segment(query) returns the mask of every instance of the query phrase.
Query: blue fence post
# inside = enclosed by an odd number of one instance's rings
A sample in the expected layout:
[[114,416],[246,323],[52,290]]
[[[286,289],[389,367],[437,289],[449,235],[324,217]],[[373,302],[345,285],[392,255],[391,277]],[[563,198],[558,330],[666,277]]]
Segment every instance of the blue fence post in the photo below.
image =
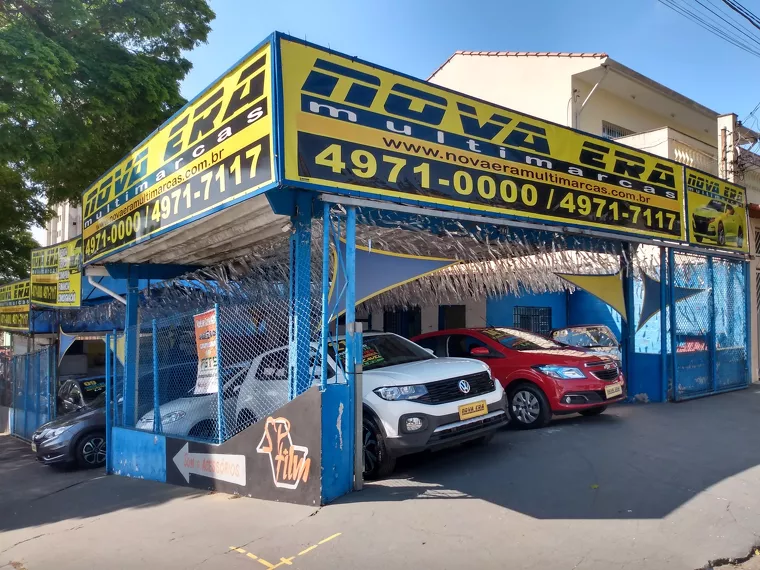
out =
[[[357,338],[355,332],[355,305],[356,301],[355,280],[356,252],[356,209],[353,205],[347,208],[346,233],[346,286],[345,301],[346,311],[345,316],[346,338],[346,372],[348,383],[348,402],[347,413],[348,421],[343,432],[348,440],[346,449],[350,451],[352,459],[357,452],[355,438],[356,424],[357,420],[355,413],[356,363],[361,356],[361,345],[357,346]],[[351,461],[349,465],[354,465],[355,461]]]
[[110,333],[106,333],[105,338],[105,356],[105,380],[106,402],[105,414],[106,416],[106,474],[112,473],[112,429],[113,413],[112,406],[113,390],[111,384],[111,337]]
[[134,425],[137,412],[137,375],[139,344],[138,316],[139,298],[138,279],[130,267],[129,275],[127,281],[125,327],[124,325],[125,339],[125,353],[123,389],[123,418],[122,425],[127,426]]
[[119,393],[117,381],[118,375],[117,371],[118,355],[118,338],[116,329],[112,330],[113,347],[111,353],[112,363],[111,361],[112,384],[114,395],[112,404],[113,406],[113,425],[119,425],[119,420],[120,416],[119,409]]
[[668,401],[668,351],[667,318],[667,255],[666,248],[661,246],[660,249],[660,269],[659,273],[660,281],[660,338],[661,362],[662,402]]
[[215,303],[214,308],[215,313],[216,329],[215,345],[216,345],[218,396],[217,401],[218,427],[218,441],[220,444],[225,441],[225,426],[224,407],[223,370],[219,339],[221,334],[221,327],[219,315],[219,308],[218,303]]
[[673,249],[669,247],[668,256],[668,286],[670,305],[670,336],[672,364],[673,392],[673,401],[679,401],[678,386],[677,337],[677,325],[675,295],[675,253]]
[[327,202],[323,202],[323,236],[322,247],[323,251],[322,260],[322,291],[321,300],[322,304],[321,327],[321,340],[320,355],[321,361],[320,390],[325,391],[327,382],[327,364],[329,325],[329,304],[330,264],[330,204]]
[[710,292],[708,302],[708,309],[709,313],[708,317],[709,329],[708,334],[709,344],[708,348],[709,360],[709,368],[711,376],[711,388],[714,393],[717,389],[717,370],[716,347],[717,336],[716,335],[715,310],[715,290],[714,267],[714,261],[712,256],[707,256],[708,276],[710,284]]
[[33,426],[33,431],[42,424],[41,419],[41,407],[42,385],[41,365],[40,367],[42,350],[39,350],[34,355],[35,364],[34,369],[34,374],[36,377],[36,396],[35,419]]
[[751,345],[752,341],[751,318],[751,297],[750,288],[752,285],[750,281],[750,263],[746,260],[742,265],[743,269],[745,304],[745,340],[746,362],[746,382],[748,386],[752,381],[752,349]]
[[28,428],[30,412],[29,408],[30,376],[30,354],[28,353],[24,355],[25,390],[24,391],[24,422],[23,433],[25,438],[28,439]]
[[289,306],[289,399],[291,400],[308,389],[312,382],[309,364],[310,357],[311,283],[311,220],[312,198],[309,192],[298,192],[296,196],[296,215],[290,217],[293,231],[290,237]]
[[152,319],[152,344],[153,366],[153,398],[154,416],[153,429],[155,433],[162,433],[162,427],[160,411],[159,384],[158,348],[158,343],[156,319]]

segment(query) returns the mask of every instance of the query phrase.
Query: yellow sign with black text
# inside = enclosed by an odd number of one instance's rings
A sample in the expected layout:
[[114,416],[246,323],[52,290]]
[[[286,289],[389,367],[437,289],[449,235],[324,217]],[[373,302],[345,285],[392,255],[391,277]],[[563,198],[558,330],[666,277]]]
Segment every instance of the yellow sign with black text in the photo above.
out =
[[34,305],[38,305],[59,308],[76,308],[81,306],[82,243],[82,238],[78,237],[49,247],[32,250],[31,287],[31,301]]
[[0,286],[0,329],[21,332],[29,332],[30,300],[30,280],[27,279]]
[[272,75],[271,46],[267,43],[241,62],[163,125],[83,193],[83,250],[85,263],[102,258],[125,246],[136,243],[168,228],[174,228],[211,213],[226,203],[241,199],[274,181],[274,155],[272,147]]
[[687,215],[689,226],[689,241],[694,244],[749,253],[746,193],[744,188],[705,173],[686,167]]
[[680,164],[450,91],[290,39],[280,38],[283,92],[285,178],[296,183],[313,183],[333,191],[399,199],[432,207],[446,207],[496,213],[557,224],[582,226],[652,237],[685,240],[683,170]]

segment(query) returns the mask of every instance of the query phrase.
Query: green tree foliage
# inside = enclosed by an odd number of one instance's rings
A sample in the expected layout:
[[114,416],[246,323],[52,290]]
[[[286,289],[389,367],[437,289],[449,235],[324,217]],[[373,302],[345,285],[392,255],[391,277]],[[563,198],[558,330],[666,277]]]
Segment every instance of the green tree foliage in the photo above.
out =
[[28,272],[30,249],[35,245],[27,231],[31,224],[44,224],[50,213],[45,204],[53,205],[66,200],[79,200],[83,190],[185,103],[178,86],[192,66],[182,54],[206,40],[214,14],[206,0],[0,0],[0,276],[24,277]]

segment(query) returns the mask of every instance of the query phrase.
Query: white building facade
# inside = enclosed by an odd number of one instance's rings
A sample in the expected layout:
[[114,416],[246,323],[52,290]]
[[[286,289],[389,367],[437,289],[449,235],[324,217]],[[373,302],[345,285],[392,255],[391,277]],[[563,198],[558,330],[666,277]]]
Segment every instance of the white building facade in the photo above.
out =
[[[760,138],[757,133],[742,126],[734,114],[720,114],[619,63],[603,53],[515,52],[486,52],[458,51],[432,74],[430,82],[524,113],[623,143],[713,174],[746,187],[750,214],[750,249],[753,256],[760,254],[760,157],[746,150]],[[758,320],[760,289],[760,266],[754,257],[751,264],[753,280],[749,283],[753,310],[750,329],[752,340],[753,381],[758,379],[759,356],[758,345]]]

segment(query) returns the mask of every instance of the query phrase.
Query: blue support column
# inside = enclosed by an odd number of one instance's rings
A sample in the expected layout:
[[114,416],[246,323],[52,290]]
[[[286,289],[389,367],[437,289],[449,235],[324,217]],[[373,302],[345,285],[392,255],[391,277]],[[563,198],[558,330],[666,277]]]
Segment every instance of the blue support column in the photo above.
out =
[[225,427],[224,404],[223,375],[223,370],[220,344],[221,328],[219,306],[215,303],[214,309],[215,313],[216,329],[215,346],[216,344],[218,385],[217,398],[218,434],[218,443],[225,441]]
[[326,363],[328,351],[329,323],[329,296],[330,274],[330,204],[324,201],[323,208],[322,275],[322,284],[321,301],[322,305],[321,326],[321,345],[320,349],[321,363],[320,388],[323,392],[326,388],[328,367]]
[[24,369],[25,379],[24,402],[24,413],[23,436],[26,440],[30,438],[31,434],[28,429],[29,421],[29,401],[30,379],[30,359],[28,353],[24,355]]
[[752,312],[750,287],[755,285],[750,280],[750,263],[746,260],[743,264],[744,289],[745,299],[745,338],[746,360],[746,381],[748,385],[753,381],[752,352],[752,343],[751,310]]
[[114,397],[114,393],[112,385],[111,354],[111,339],[113,338],[110,333],[106,333],[105,338],[105,380],[106,402],[105,414],[106,416],[106,474],[112,474],[112,426],[113,418],[112,401]]
[[289,376],[290,384],[289,395],[291,400],[308,389],[311,384],[309,361],[310,357],[311,281],[311,212],[312,196],[306,192],[299,192],[296,197],[296,215],[291,217],[293,232],[290,239],[290,262],[289,335]]
[[625,255],[621,257],[621,264],[623,265],[624,293],[624,299],[627,319],[621,324],[624,332],[623,336],[625,349],[625,361],[624,363],[625,375],[629,390],[629,396],[634,391],[638,380],[633,376],[635,353],[635,322],[634,291],[634,278],[633,257],[635,253],[635,244],[626,244],[625,249]]
[[346,296],[346,365],[346,371],[348,383],[348,403],[347,414],[348,420],[345,431],[348,442],[347,451],[351,459],[350,463],[353,469],[355,446],[355,427],[357,419],[355,414],[356,368],[356,363],[360,362],[362,349],[360,342],[361,336],[356,334],[355,328],[355,307],[356,303],[355,288],[356,244],[356,208],[352,206],[347,208],[346,233],[346,277],[347,281]]
[[160,409],[160,391],[159,372],[158,339],[156,319],[152,319],[152,352],[153,374],[153,406],[154,410],[153,425],[153,431],[158,434],[162,433],[162,427]]
[[114,328],[112,332],[113,345],[111,353],[111,367],[112,377],[113,399],[112,404],[113,408],[112,421],[113,425],[119,425],[119,399],[120,395],[119,391],[119,387],[117,383],[118,373],[117,367],[118,365],[117,351],[118,353],[118,339],[117,332]]
[[710,285],[710,290],[708,304],[708,309],[709,313],[708,320],[709,324],[708,339],[709,364],[711,377],[711,386],[713,392],[717,390],[717,369],[716,346],[717,340],[715,326],[715,290],[714,267],[713,256],[707,256],[708,268],[708,273]]
[[138,323],[139,292],[136,272],[130,271],[127,280],[126,309],[124,333],[125,337],[125,352],[123,394],[123,417],[122,426],[133,426],[137,418],[137,387],[138,349],[139,336]]
[[670,338],[671,348],[672,370],[673,400],[677,402],[679,398],[678,389],[678,373],[677,350],[677,330],[676,326],[677,322],[675,300],[675,252],[671,247],[668,252],[668,287],[670,307]]
[[665,247],[660,247],[660,269],[659,273],[660,283],[660,333],[661,337],[660,341],[661,359],[661,372],[662,392],[661,401],[665,403],[668,399],[668,351],[667,318],[667,284],[668,280],[667,265],[667,252]]

